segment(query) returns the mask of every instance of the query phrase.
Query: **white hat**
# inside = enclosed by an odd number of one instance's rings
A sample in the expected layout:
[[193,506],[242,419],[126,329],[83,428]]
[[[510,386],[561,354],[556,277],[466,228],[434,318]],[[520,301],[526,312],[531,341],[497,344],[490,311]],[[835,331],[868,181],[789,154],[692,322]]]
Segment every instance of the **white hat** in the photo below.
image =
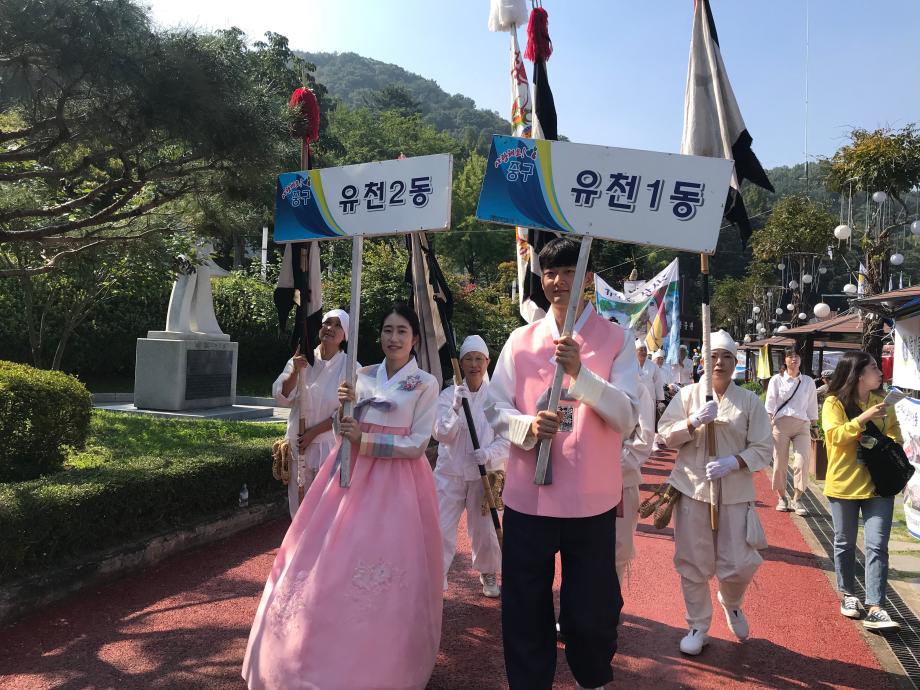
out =
[[660,349],[651,354],[652,358],[652,359],[656,359],[660,357],[664,358],[666,356],[664,350]]
[[737,347],[734,338],[724,330],[720,330],[710,334],[710,346],[711,350],[721,349],[730,352],[735,359],[737,359]]
[[483,338],[478,335],[470,335],[463,341],[459,354],[459,358],[463,358],[467,353],[476,352],[483,354],[486,358],[490,357],[488,348]]
[[648,350],[645,339],[636,339],[635,343],[635,347],[637,350],[641,348]]
[[349,332],[350,318],[347,312],[341,309],[332,309],[324,314],[322,317],[322,322],[325,322],[328,318],[333,317],[338,318],[345,334],[345,340],[347,341]]

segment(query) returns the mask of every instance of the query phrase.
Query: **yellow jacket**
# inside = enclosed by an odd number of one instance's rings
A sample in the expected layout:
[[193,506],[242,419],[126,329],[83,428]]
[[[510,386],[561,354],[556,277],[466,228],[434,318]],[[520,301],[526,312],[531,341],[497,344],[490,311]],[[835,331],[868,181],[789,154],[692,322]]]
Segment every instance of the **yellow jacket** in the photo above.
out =
[[[850,420],[841,401],[836,396],[827,396],[822,408],[822,425],[825,435],[827,458],[827,472],[824,494],[829,497],[844,499],[866,499],[876,495],[876,490],[867,467],[857,459],[858,442],[864,428],[855,419]],[[901,433],[893,406],[889,406],[885,419],[873,421],[885,434],[897,442],[901,443]],[[858,407],[863,411],[869,407],[882,402],[883,396],[876,393],[870,393],[867,403]]]

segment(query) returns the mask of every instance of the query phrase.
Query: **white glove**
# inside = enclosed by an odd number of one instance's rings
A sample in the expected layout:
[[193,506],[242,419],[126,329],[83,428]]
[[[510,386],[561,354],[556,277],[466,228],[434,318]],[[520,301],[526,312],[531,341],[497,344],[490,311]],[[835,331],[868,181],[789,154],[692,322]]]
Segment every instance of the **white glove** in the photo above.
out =
[[706,478],[711,481],[722,478],[731,472],[739,469],[740,465],[736,457],[732,456],[726,456],[707,463],[706,468]]
[[473,451],[472,457],[476,465],[486,465],[488,460],[487,454],[485,450],[481,448]]
[[715,420],[718,413],[718,403],[713,400],[705,403],[702,408],[690,417],[689,421],[694,428],[697,428],[702,425],[710,423]]
[[455,385],[453,402],[452,406],[455,412],[458,412],[462,406],[463,399],[469,399],[470,395],[469,389],[467,388],[466,384],[462,383],[456,386]]

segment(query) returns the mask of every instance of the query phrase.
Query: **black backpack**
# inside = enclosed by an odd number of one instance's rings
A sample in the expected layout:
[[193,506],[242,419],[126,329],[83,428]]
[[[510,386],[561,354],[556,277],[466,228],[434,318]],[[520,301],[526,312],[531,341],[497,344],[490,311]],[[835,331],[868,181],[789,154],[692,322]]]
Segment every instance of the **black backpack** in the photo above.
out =
[[[875,440],[871,447],[866,446],[861,439],[858,446],[858,455],[865,463],[879,496],[892,497],[902,491],[916,470],[907,457],[901,445],[884,434],[874,422],[869,421],[863,434]],[[847,410],[848,415],[852,419],[862,414],[854,405]]]

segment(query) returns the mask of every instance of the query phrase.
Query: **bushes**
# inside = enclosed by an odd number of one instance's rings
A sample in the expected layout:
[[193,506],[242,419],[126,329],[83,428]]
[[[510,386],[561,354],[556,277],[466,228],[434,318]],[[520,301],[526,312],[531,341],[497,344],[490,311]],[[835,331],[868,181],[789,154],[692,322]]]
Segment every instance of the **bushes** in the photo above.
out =
[[252,502],[276,496],[283,487],[271,477],[270,441],[283,433],[281,426],[230,422],[162,420],[94,411],[91,435],[85,452],[72,454],[67,471],[32,481],[0,485],[0,582],[12,580],[78,559],[93,552],[130,543],[236,507],[241,486],[247,484]]
[[36,369],[29,366],[0,361],[0,481],[28,480],[61,468],[67,447],[82,448],[85,443],[89,426],[91,404],[90,395],[85,386],[74,378],[61,372]]
[[[278,321],[273,299],[274,286],[264,283],[259,279],[247,277],[236,272],[229,276],[212,281],[212,292],[216,318],[223,332],[229,334],[232,340],[239,343],[238,371],[280,372],[290,355],[289,344],[278,332]],[[287,328],[291,331],[294,315],[293,310]]]

